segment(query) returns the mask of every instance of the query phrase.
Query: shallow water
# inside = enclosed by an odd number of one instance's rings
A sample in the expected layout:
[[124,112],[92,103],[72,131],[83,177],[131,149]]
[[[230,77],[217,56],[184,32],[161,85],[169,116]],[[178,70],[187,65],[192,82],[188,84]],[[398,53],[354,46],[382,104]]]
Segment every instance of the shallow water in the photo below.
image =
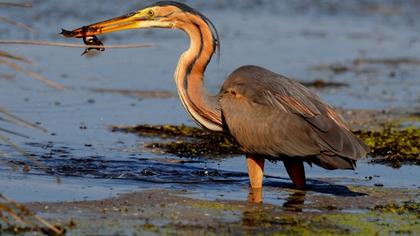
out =
[[[98,199],[124,192],[152,188],[187,189],[199,198],[245,200],[248,193],[246,172],[243,157],[235,157],[222,160],[181,160],[175,156],[154,154],[140,147],[146,140],[132,135],[110,132],[107,125],[164,124],[193,124],[178,100],[172,76],[178,57],[189,44],[184,33],[160,30],[148,30],[143,32],[129,31],[103,37],[105,44],[153,43],[154,47],[143,49],[108,50],[95,56],[80,57],[82,50],[27,46],[0,46],[0,50],[24,56],[35,63],[25,67],[40,73],[49,79],[67,86],[69,91],[57,91],[2,66],[1,73],[16,75],[14,80],[0,79],[0,106],[23,118],[40,123],[49,133],[20,127],[0,120],[1,127],[26,134],[31,138],[11,137],[12,141],[25,149],[34,158],[45,164],[60,180],[33,168],[31,172],[23,174],[11,170],[7,164],[0,163],[0,192],[18,201],[50,201]],[[395,65],[368,63],[355,67],[353,61],[359,58],[395,59],[402,58],[417,58],[420,53],[419,20],[413,16],[420,7],[415,0],[411,6],[393,1],[381,1],[383,8],[364,9],[363,4],[356,0],[334,9],[340,1],[328,1],[325,5],[303,0],[288,4],[268,1],[219,1],[215,4],[200,0],[193,4],[213,20],[221,35],[222,49],[220,62],[213,61],[207,72],[207,86],[210,91],[217,92],[225,77],[236,67],[246,64],[257,64],[302,81],[322,80],[348,83],[349,87],[331,88],[317,91],[324,99],[336,106],[348,109],[396,109],[416,113],[420,108],[419,64],[404,63]],[[33,34],[2,24],[0,28],[0,39],[32,39],[74,43],[80,41],[59,37],[60,28],[70,29],[126,13],[144,4],[118,0],[118,10],[114,1],[34,1],[31,9],[0,9],[0,14],[31,25],[38,33]],[[419,188],[420,178],[417,166],[405,166],[398,170],[362,161],[356,171],[327,171],[314,167],[307,171],[315,192],[324,185],[331,186],[351,184],[373,186],[380,184],[386,187]],[[266,202],[282,204],[289,195],[280,191],[278,186],[287,187],[289,182],[281,165],[268,164],[265,197]],[[91,89],[126,89],[150,91],[168,91],[173,97],[135,97],[112,93],[95,93]],[[321,65],[341,64],[351,69],[342,73],[316,69]],[[7,146],[0,145],[1,150],[8,151],[13,161],[30,162]]]

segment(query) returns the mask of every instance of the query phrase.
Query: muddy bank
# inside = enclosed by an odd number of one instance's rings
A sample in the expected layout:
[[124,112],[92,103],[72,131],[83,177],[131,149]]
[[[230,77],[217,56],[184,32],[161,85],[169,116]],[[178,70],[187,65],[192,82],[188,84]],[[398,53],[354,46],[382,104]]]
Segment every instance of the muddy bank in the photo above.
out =
[[414,235],[420,232],[419,205],[418,199],[420,195],[419,190],[372,188],[349,186],[346,195],[339,188],[335,194],[320,194],[315,191],[302,192],[288,189],[278,189],[288,193],[287,202],[280,206],[265,204],[258,204],[245,201],[229,201],[223,200],[209,201],[190,199],[187,187],[184,191],[153,190],[121,195],[120,197],[97,201],[49,203],[35,203],[27,204],[28,208],[40,214],[55,224],[62,225],[66,228],[68,235],[93,234],[109,235],[137,233],[151,235],[171,234],[184,235],[237,235],[263,233],[270,235],[311,234],[319,233],[323,234],[346,235],[377,234],[381,235],[396,234]]

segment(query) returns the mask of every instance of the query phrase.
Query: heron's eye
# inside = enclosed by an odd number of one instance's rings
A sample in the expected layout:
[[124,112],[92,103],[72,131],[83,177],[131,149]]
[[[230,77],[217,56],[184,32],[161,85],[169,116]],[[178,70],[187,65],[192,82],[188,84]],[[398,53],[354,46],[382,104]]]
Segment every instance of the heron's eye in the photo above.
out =
[[156,13],[152,10],[149,10],[147,13],[147,14],[149,17],[153,17],[155,14]]

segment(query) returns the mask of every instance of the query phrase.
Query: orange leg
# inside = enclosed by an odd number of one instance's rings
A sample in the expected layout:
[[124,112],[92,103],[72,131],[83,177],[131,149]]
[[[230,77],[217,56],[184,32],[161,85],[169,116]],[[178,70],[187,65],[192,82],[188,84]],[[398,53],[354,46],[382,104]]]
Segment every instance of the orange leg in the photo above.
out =
[[251,203],[262,203],[263,201],[263,193],[262,188],[256,189],[250,188],[249,191],[248,198],[248,202]]
[[247,160],[248,172],[250,180],[251,188],[254,189],[261,189],[262,187],[264,171],[264,165],[265,159],[260,157],[256,157],[251,155],[247,155]]
[[303,161],[289,160],[284,160],[284,165],[288,173],[288,174],[294,185],[296,189],[305,189],[306,181],[304,166],[304,165]]

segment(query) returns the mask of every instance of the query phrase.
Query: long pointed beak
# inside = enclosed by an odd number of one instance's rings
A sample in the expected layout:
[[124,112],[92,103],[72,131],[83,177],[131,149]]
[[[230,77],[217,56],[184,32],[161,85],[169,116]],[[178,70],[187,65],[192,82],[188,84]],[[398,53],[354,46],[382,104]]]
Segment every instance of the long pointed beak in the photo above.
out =
[[144,17],[138,16],[140,15],[136,12],[111,19],[79,28],[72,31],[62,30],[61,34],[65,36],[65,37],[84,38],[97,35],[109,33],[117,31],[133,29],[138,28],[142,28],[140,23],[147,21]]

